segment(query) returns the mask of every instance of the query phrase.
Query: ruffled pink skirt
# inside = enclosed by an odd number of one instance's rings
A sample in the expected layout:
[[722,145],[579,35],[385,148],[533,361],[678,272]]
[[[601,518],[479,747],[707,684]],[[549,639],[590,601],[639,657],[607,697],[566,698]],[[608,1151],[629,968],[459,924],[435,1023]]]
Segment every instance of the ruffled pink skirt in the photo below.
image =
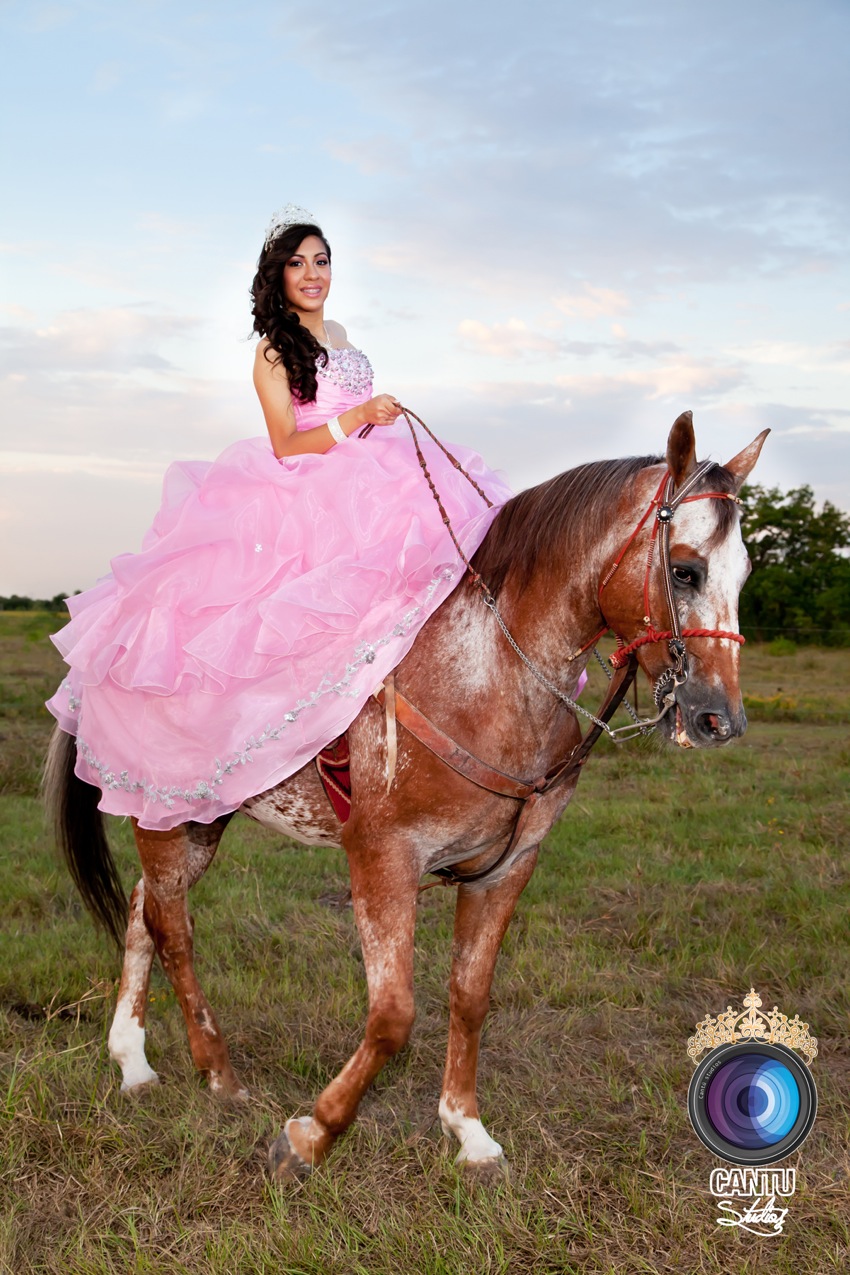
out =
[[[405,655],[422,625],[459,582],[464,571],[421,470],[403,421],[319,454],[276,460],[267,439],[249,439],[233,445],[214,462],[175,463],[166,473],[162,505],[140,553],[114,558],[110,575],[68,603],[73,619],[53,639],[71,669],[48,706],[61,726],[78,738],[77,775],[102,789],[101,810],[137,817],[143,827],[165,830],[189,819],[208,822],[291,775],[350,724],[374,689]],[[477,548],[511,489],[473,451],[450,448],[495,504],[491,509],[429,439],[423,445],[433,477],[467,557]]]

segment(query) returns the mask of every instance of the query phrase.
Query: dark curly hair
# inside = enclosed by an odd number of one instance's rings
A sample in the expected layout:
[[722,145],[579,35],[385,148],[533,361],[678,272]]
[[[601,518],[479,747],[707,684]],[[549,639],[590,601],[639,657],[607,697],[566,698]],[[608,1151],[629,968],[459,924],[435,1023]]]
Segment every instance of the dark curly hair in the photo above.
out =
[[284,294],[283,279],[284,267],[306,237],[313,235],[322,240],[330,262],[331,254],[330,246],[320,227],[314,224],[296,224],[288,227],[262,249],[251,289],[253,322],[253,331],[270,342],[263,355],[273,364],[282,363],[287,372],[292,393],[304,402],[315,402],[317,391],[316,362],[326,365],[328,359],[327,352],[287,305]]

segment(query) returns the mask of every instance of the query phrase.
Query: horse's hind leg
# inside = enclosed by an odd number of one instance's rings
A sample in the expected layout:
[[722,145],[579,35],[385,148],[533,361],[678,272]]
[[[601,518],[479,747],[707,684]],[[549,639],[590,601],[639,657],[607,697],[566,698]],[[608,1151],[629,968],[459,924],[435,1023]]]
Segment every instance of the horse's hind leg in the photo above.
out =
[[[157,1073],[149,1066],[145,1052],[145,1024],[150,975],[156,947],[144,919],[144,877],[137,884],[131,895],[123,966],[116,1008],[108,1040],[110,1056],[122,1067],[122,1092],[158,1081]],[[194,823],[184,826],[189,843],[189,889],[203,876],[212,861],[224,830],[232,816],[228,815],[207,825]]]
[[150,975],[155,947],[144,921],[144,878],[138,882],[131,895],[123,967],[116,1007],[108,1039],[110,1056],[121,1066],[123,1092],[145,1084],[158,1081],[157,1073],[149,1066],[145,1052],[145,1018]]
[[242,1097],[247,1096],[231,1066],[227,1047],[216,1019],[195,975],[193,960],[193,923],[188,911],[187,891],[192,880],[192,864],[200,865],[203,857],[196,854],[190,835],[191,825],[157,833],[134,825],[137,846],[142,864],[144,888],[141,903],[145,925],[154,942],[164,970],[175,991],[186,1021],[190,1046],[196,1066],[206,1076],[213,1091],[224,1096]]
[[334,1142],[352,1123],[363,1095],[386,1061],[407,1043],[414,1019],[413,960],[418,874],[411,848],[402,843],[392,848],[384,846],[367,854],[349,853],[352,895],[368,985],[369,1007],[364,1039],[342,1070],[320,1095],[310,1116],[290,1119],[268,1152],[271,1176],[280,1181],[304,1175],[324,1159]]
[[537,847],[520,858],[501,881],[489,888],[459,887],[456,907],[450,992],[450,1020],[447,1055],[439,1113],[444,1133],[455,1136],[461,1144],[456,1163],[487,1171],[504,1167],[502,1147],[489,1136],[480,1120],[476,1092],[478,1058],[481,1030],[488,1009],[493,974],[500,946],[518,899],[537,862]]

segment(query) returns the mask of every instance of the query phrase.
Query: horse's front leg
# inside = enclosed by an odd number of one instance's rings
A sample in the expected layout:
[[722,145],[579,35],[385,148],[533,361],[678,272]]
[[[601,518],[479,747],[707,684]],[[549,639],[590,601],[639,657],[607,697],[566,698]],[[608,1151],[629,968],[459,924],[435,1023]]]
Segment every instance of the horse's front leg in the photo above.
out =
[[406,1044],[414,1021],[413,958],[418,872],[410,846],[399,845],[349,851],[353,908],[360,937],[368,988],[369,1008],[363,1041],[341,1071],[319,1096],[311,1115],[290,1119],[269,1150],[269,1169],[273,1178],[280,1181],[305,1175],[324,1159],[335,1141],[352,1123],[363,1095],[384,1064]]
[[443,1131],[456,1137],[461,1145],[455,1162],[481,1172],[504,1171],[505,1163],[501,1146],[490,1137],[480,1120],[476,1093],[479,1047],[482,1026],[489,1007],[490,991],[498,952],[518,899],[536,865],[538,850],[536,846],[522,855],[500,881],[491,887],[459,886],[456,906],[450,991],[450,1017],[447,1055],[439,1112]]

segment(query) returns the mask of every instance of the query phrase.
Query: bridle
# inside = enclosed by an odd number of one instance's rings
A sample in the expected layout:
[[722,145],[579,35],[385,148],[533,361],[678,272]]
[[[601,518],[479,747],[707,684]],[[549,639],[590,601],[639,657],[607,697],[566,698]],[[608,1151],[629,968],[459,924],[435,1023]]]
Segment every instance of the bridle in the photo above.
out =
[[[402,414],[407,422],[421,467],[458,554],[508,642],[535,678],[556,698],[599,728],[595,738],[604,731],[613,742],[625,742],[639,734],[645,734],[662,719],[675,703],[675,691],[688,680],[689,669],[684,637],[710,637],[744,643],[744,636],[727,630],[682,628],[675,600],[670,547],[670,528],[674,515],[682,504],[704,499],[739,500],[734,493],[715,491],[695,493],[694,489],[713,466],[711,461],[700,462],[677,491],[674,476],[668,470],[647,508],[602,577],[598,592],[599,609],[604,625],[590,640],[568,657],[572,661],[591,648],[610,630],[616,635],[617,647],[607,661],[616,672],[631,666],[635,651],[644,645],[667,641],[672,663],[653,684],[653,698],[659,712],[652,718],[638,719],[620,728],[611,728],[601,709],[596,716],[555,685],[516,642],[499,610],[495,597],[462,550],[430,473],[413,424],[414,419],[470,483],[490,508],[493,502],[416,414],[403,407]],[[654,511],[655,515],[647,556],[643,592],[645,634],[628,643],[605,618],[602,594]],[[656,545],[659,549],[660,565],[670,629],[658,631],[652,623],[649,595]],[[636,662],[629,678],[630,684],[637,672]]]
[[[745,643],[743,635],[726,630],[699,628],[682,628],[674,591],[675,587],[670,550],[670,529],[675,514],[681,505],[704,499],[720,499],[739,503],[737,494],[717,491],[694,492],[702,478],[714,466],[712,461],[699,463],[677,491],[674,476],[669,472],[662,477],[660,484],[646,511],[602,578],[598,590],[599,606],[604,617],[601,595],[654,510],[655,516],[647,555],[643,589],[645,634],[628,643],[617,633],[617,650],[608,658],[612,668],[619,669],[626,665],[633,653],[643,646],[667,641],[672,663],[653,684],[653,698],[659,712],[656,718],[640,723],[645,727],[656,724],[675,703],[676,689],[687,682],[689,674],[688,655],[684,639],[688,637],[707,637]],[[650,586],[656,547],[658,554],[666,610],[670,620],[670,629],[656,630],[651,617]],[[581,652],[598,640],[599,633]]]
[[[717,491],[699,492],[693,491],[714,462],[700,462],[677,491],[673,474],[666,472],[647,508],[600,580],[598,599],[604,628],[568,658],[572,661],[589,649],[609,630],[614,632],[618,647],[608,660],[612,667],[608,693],[597,715],[592,713],[555,685],[519,646],[505,623],[492,592],[464,554],[430,474],[411,417],[418,423],[492,508],[492,502],[415,413],[402,409],[414,442],[418,460],[460,558],[512,648],[533,675],[552,695],[592,724],[569,755],[535,780],[525,781],[491,767],[454,741],[395,688],[392,674],[374,696],[387,711],[388,759],[394,757],[396,720],[447,765],[482,789],[521,801],[509,842],[494,862],[473,873],[457,873],[450,864],[429,869],[447,884],[467,884],[484,880],[507,863],[517,846],[534,804],[554,787],[580,769],[603,731],[616,743],[647,733],[675,705],[677,691],[688,680],[689,670],[685,637],[708,637],[744,643],[743,635],[725,630],[682,628],[675,600],[673,570],[670,555],[670,525],[680,505],[703,499],[737,500],[736,494]],[[602,594],[652,515],[656,512],[647,553],[643,590],[645,634],[628,643],[609,623],[604,614]],[[612,729],[608,721],[624,698],[638,671],[637,650],[645,645],[667,641],[672,662],[657,679],[652,689],[657,715]],[[658,630],[652,622],[649,594],[656,548],[658,553],[670,629]],[[389,763],[388,789],[394,767]]]

